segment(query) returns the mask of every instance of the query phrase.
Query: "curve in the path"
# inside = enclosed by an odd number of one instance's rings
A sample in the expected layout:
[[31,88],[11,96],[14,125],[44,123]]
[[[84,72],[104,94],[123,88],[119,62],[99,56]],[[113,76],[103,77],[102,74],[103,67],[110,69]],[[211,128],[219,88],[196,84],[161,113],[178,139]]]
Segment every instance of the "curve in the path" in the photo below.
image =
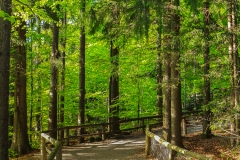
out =
[[86,160],[136,160],[144,160],[144,152],[143,154],[145,142],[144,137],[145,136],[139,136],[141,137],[131,138],[126,138],[118,140],[112,139],[114,140],[107,140],[102,142],[86,143],[78,145],[66,147],[68,146],[63,146],[63,160],[81,160],[79,159]]

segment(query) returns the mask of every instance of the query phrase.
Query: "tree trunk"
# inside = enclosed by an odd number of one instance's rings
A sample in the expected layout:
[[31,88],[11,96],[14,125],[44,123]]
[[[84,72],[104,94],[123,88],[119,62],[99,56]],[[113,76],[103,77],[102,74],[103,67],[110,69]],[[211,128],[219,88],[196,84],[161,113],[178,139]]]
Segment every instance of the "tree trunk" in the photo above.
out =
[[[83,26],[81,27],[80,36],[80,47],[79,66],[80,73],[79,74],[79,107],[78,124],[80,125],[85,123],[85,93],[86,95],[85,86],[85,27]],[[82,14],[85,14],[85,0],[82,0],[82,8],[81,10]],[[79,132],[81,132],[78,134],[84,134],[84,128],[81,128]],[[79,143],[84,143],[84,139],[83,137],[79,139]]]
[[171,15],[170,2],[165,2],[164,6],[163,19],[163,63],[164,67],[163,84],[163,93],[164,91],[163,102],[164,111],[163,118],[163,131],[162,136],[163,134],[163,139],[169,142],[171,141],[171,86],[170,82],[171,72],[170,65],[171,59],[170,55],[171,47],[170,43],[171,39],[169,35],[170,35],[171,31],[171,21],[170,17]]
[[[59,58],[58,44],[59,30],[59,29],[56,23],[53,23],[52,34],[52,44],[51,63],[51,69],[50,88],[50,99],[49,118],[49,130],[58,128],[57,127],[57,98],[58,80],[58,71],[57,62]],[[57,132],[50,132],[50,136],[55,139],[57,138]],[[57,15],[55,15],[54,19],[56,20]]]
[[210,89],[210,79],[209,75],[210,65],[210,57],[209,36],[209,21],[210,17],[209,8],[209,2],[205,1],[204,3],[203,1],[203,6],[204,24],[204,40],[205,44],[204,51],[204,107],[205,105],[203,116],[203,133],[207,139],[208,138],[209,138],[211,133],[210,126],[210,118],[211,114],[209,104],[211,100]]
[[[173,14],[172,18],[173,22],[172,27],[173,37],[171,59],[171,79],[172,83],[171,88],[171,135],[171,143],[180,147],[183,147],[181,131],[182,108],[181,103],[181,87],[180,66],[180,41],[179,37],[180,27],[180,17],[177,12],[179,12],[177,10],[173,10]],[[179,0],[175,0],[172,4],[176,6],[177,7],[179,7]]]
[[[237,25],[236,19],[237,1],[235,0],[231,0],[229,1],[228,2],[228,21],[229,41],[229,49],[230,71],[230,85],[231,90],[230,95],[230,107],[234,110],[238,112],[239,112],[238,106],[239,104],[239,81],[238,83],[239,75],[239,61],[238,54],[237,37],[236,33],[235,33]],[[239,116],[234,113],[232,113],[236,115],[234,115],[234,120],[232,121],[231,128],[231,132],[235,134],[239,134],[239,130],[240,126],[239,120]],[[233,138],[231,141],[232,148],[234,145],[235,147],[236,142]]]
[[17,55],[16,60],[15,77],[15,81],[14,102],[14,121],[13,136],[12,140],[11,149],[12,149],[18,153],[18,155],[29,153],[29,152],[31,148],[29,142],[28,136],[27,117],[26,86],[26,22],[22,21],[20,26],[18,28],[18,34],[20,39],[22,43],[16,47]]
[[[63,49],[61,59],[62,57],[62,63],[61,80],[61,84],[60,91],[61,89],[60,102],[60,121],[62,128],[64,125],[63,126],[64,120],[64,107],[65,99],[64,95],[65,89],[65,58],[66,42],[66,34],[62,39],[62,45]],[[62,23],[64,28],[64,32],[66,32],[66,13],[64,13],[64,17],[62,19]],[[63,129],[60,133],[60,138],[64,138],[64,131]]]
[[[113,43],[111,42],[111,47],[110,53],[112,68],[110,79],[110,98],[109,96],[110,104],[110,110],[111,122],[118,121],[119,121],[119,116],[118,118],[119,110],[118,102],[119,96],[119,79],[118,75],[119,61],[119,51],[117,47],[114,47]],[[112,132],[117,133],[120,131],[119,124],[118,125],[117,123],[112,125],[111,130]]]
[[161,118],[162,121],[163,111],[163,92],[162,88],[163,78],[162,63],[161,46],[161,38],[162,32],[161,34],[162,25],[160,21],[159,24],[160,22],[157,32],[157,102],[156,107],[157,105],[158,114]]
[[[0,160],[7,160],[8,158],[8,121],[9,109],[8,111],[9,105],[9,72],[10,66],[9,68],[10,62],[10,40],[11,24],[8,20],[3,20],[3,18],[0,18],[0,70],[0,82],[1,86],[0,93],[0,132],[1,130],[0,139]],[[7,0],[3,1],[0,1],[0,9],[4,12],[9,14],[7,15],[11,15],[11,0]]]
[[[38,133],[34,135],[36,136],[34,137],[38,138],[39,137],[38,134],[41,129],[41,108],[42,104],[41,85],[42,87],[41,82],[41,78],[38,77],[37,81],[37,85],[36,89],[37,91],[37,98],[36,103],[37,101],[36,106],[37,104],[36,110],[37,114],[35,116],[35,120],[36,122],[35,131]],[[38,21],[36,22],[38,34],[42,33],[41,32],[40,20],[39,19],[35,19]],[[40,63],[40,62],[38,59],[35,63],[36,67],[37,69],[37,67]]]

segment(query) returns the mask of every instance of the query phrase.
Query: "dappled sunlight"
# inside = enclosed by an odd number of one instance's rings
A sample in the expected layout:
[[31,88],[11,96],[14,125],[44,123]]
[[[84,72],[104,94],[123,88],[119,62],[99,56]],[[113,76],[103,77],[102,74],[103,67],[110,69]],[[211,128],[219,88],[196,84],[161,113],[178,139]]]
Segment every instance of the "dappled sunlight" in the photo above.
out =
[[130,142],[119,141],[119,142],[110,143],[113,144],[125,144]]
[[107,148],[112,147],[108,145],[104,145],[106,146],[96,146],[99,148]]
[[96,153],[77,153],[77,155],[82,156],[96,156]]
[[65,151],[80,151],[84,149],[76,148],[64,148]]
[[87,147],[83,146],[79,146],[79,148],[85,149],[86,148],[92,148],[92,146],[85,146]]
[[112,150],[134,150],[136,148],[131,148],[133,147],[129,148],[123,147],[125,148],[116,148]]
[[144,146],[144,144],[138,144],[134,143],[136,144],[127,144],[124,146]]
[[146,142],[144,141],[135,141],[137,142],[133,142],[131,143],[138,144],[144,144]]

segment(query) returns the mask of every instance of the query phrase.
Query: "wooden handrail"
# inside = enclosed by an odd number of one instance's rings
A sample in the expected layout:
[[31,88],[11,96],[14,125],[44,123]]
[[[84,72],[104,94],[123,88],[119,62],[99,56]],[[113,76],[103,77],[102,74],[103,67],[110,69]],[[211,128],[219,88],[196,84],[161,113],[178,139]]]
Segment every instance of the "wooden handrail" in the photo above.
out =
[[[66,145],[69,145],[69,139],[72,138],[87,137],[85,136],[100,135],[102,138],[102,140],[105,140],[106,136],[106,134],[112,134],[110,131],[106,132],[105,128],[106,126],[118,123],[120,124],[123,123],[135,121],[140,121],[141,123],[141,125],[131,128],[127,128],[120,131],[134,130],[138,129],[142,129],[143,133],[145,133],[145,129],[146,125],[145,124],[145,120],[151,119],[158,118],[157,123],[154,124],[157,125],[162,125],[162,122],[158,120],[162,118],[161,117],[157,115],[153,116],[151,116],[145,117],[135,118],[113,122],[96,124],[89,124],[74,126],[68,126],[60,128],[53,129],[53,130],[44,131],[41,133],[46,133],[62,131],[62,129],[65,133],[65,137],[61,138],[61,140],[65,140]],[[93,127],[100,127],[101,129],[100,133],[86,134],[70,136],[70,129],[88,128],[92,128]],[[183,113],[183,115],[190,114],[192,114],[193,112],[186,112],[187,113]],[[185,129],[182,133],[187,133],[185,130],[186,130],[186,126]],[[194,111],[195,113],[200,111]],[[184,115],[183,117],[185,117]],[[184,120],[183,122],[185,122]]]
[[153,133],[149,131],[149,126],[147,126],[146,129],[146,138],[145,151],[145,155],[148,156],[150,151],[151,143],[151,138],[155,139],[157,142],[172,150],[173,150],[184,155],[190,156],[190,157],[199,159],[200,160],[212,160],[212,158],[207,157],[203,155],[193,152],[187,150],[174,145],[166,141],[165,141],[161,138]]
[[[56,140],[48,135],[44,133],[41,133],[41,154],[42,160],[53,160],[56,156],[56,160],[62,160],[62,144],[61,142]],[[47,157],[46,144],[46,140],[55,146],[51,152],[48,158]]]
[[[158,118],[162,118],[161,116],[157,115],[155,116],[142,117],[138,118],[133,118],[125,120],[123,120],[112,122],[105,123],[93,124],[82,125],[72,126],[68,126],[54,129],[45,131],[42,131],[42,133],[48,133],[58,131],[69,129],[87,128],[91,127],[95,127],[104,125],[105,126],[114,124],[119,123],[119,124],[122,123],[134,121],[141,120],[149,119]],[[195,113],[200,113],[203,111],[192,111],[190,112],[184,112],[181,114],[185,115]]]
[[145,117],[135,118],[124,120],[117,121],[113,122],[104,123],[94,124],[81,125],[73,126],[68,126],[54,129],[45,131],[42,131],[42,133],[48,133],[62,130],[69,129],[85,128],[94,127],[105,125],[105,126],[114,124],[119,123],[119,124],[122,123],[134,121],[139,120],[151,119],[156,118],[160,118],[162,117],[158,115],[156,116],[151,116]]

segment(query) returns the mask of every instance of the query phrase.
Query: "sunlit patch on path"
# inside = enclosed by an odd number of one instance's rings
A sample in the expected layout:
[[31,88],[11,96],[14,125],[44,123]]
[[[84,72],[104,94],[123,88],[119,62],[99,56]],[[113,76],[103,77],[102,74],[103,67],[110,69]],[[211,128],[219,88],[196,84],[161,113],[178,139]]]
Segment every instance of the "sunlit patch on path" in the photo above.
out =
[[137,137],[125,138],[118,140],[112,139],[101,142],[90,143],[86,143],[68,147],[69,146],[64,146],[63,149],[63,159],[66,160],[76,160],[80,159],[93,160],[107,160],[105,159],[112,160],[132,160],[136,159],[141,160],[145,160],[144,155],[143,150],[144,152],[145,140],[144,142],[145,135],[141,135]]

